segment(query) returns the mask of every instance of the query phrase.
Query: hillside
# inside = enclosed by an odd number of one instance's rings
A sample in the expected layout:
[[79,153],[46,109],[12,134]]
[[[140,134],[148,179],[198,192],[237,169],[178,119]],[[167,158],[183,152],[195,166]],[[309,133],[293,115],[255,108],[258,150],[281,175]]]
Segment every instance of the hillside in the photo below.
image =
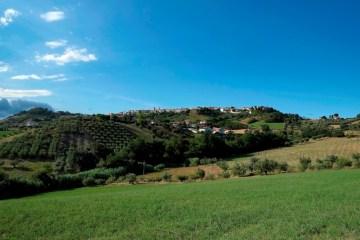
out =
[[360,153],[360,138],[356,137],[357,138],[328,138],[313,140],[312,141],[288,147],[269,150],[262,151],[253,153],[243,157],[238,157],[230,159],[233,161],[247,161],[254,157],[264,159],[266,158],[276,160],[282,162],[286,162],[292,166],[298,166],[300,157],[310,158],[314,161],[318,159],[323,159],[328,156],[335,155],[349,159],[351,159],[353,154]]
[[49,193],[27,198],[0,201],[0,239],[9,239],[108,239],[242,239],[357,239],[360,233],[358,198],[360,200],[360,170],[348,170],[334,171],[326,171],[295,174],[287,174],[263,177],[201,182],[182,184],[122,186],[114,185],[105,187],[87,188]]
[[[315,161],[317,157],[326,158],[328,152],[340,157],[351,157],[352,152],[344,156],[339,149],[332,151],[325,150],[331,148],[332,144],[306,149],[300,149],[302,152],[291,155],[286,149],[298,149],[303,144],[310,143],[322,138],[340,138],[351,132],[353,140],[360,127],[348,119],[330,118],[315,120],[304,119],[295,114],[286,114],[269,107],[235,108],[200,107],[192,109],[156,109],[105,115],[99,114],[94,115],[74,114],[63,112],[53,112],[46,109],[34,109],[22,112],[6,119],[1,122],[0,137],[0,176],[4,171],[5,187],[8,192],[7,197],[60,189],[92,185],[101,185],[107,182],[124,181],[124,176],[129,174],[141,175],[145,173],[153,173],[155,182],[161,180],[164,167],[177,178],[181,171],[186,171],[186,167],[221,163],[225,159],[249,158],[249,156],[259,156],[258,168],[239,166],[233,175],[262,174],[275,171],[285,172],[298,161],[299,156],[313,155]],[[210,175],[205,172],[205,178],[222,178],[223,171],[218,168],[207,167],[212,171]],[[261,151],[279,151],[276,155],[261,155]],[[179,166],[183,169],[176,173]],[[191,175],[198,169],[193,168]],[[229,175],[231,171],[227,171],[224,175]],[[332,160],[332,168],[336,160]],[[265,164],[265,168],[260,165]]]

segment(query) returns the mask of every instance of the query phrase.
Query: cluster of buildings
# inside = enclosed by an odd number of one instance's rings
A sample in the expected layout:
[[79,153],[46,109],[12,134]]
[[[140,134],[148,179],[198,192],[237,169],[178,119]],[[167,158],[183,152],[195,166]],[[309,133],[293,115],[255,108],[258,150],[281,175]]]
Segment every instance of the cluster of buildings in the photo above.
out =
[[172,125],[175,128],[182,127],[187,130],[193,133],[203,133],[222,134],[231,134],[229,133],[238,134],[243,134],[249,129],[240,129],[232,130],[224,128],[218,127],[213,127],[205,120],[198,121],[197,123],[190,122],[190,120],[186,120],[183,122],[173,122]]
[[157,108],[141,110],[131,110],[123,112],[120,112],[114,115],[133,115],[139,113],[183,113],[188,112],[192,110],[196,110],[198,111],[206,109],[206,110],[219,111],[223,113],[228,113],[237,114],[246,112],[250,114],[251,114],[256,110],[264,110],[267,108],[265,107],[260,107],[254,106],[256,107],[242,107],[238,108],[234,107],[204,107],[184,108]]

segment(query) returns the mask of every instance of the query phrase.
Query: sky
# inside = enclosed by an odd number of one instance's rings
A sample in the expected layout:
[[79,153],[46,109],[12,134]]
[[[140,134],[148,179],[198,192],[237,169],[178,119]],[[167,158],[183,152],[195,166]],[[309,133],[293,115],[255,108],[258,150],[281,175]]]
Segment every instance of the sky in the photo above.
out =
[[108,0],[100,2],[96,0],[0,0],[0,98],[29,100],[47,103],[57,110],[87,113],[106,113],[138,109],[207,106],[247,106],[262,105],[274,107],[284,112],[298,113],[304,116],[313,117],[338,113],[344,116],[352,116],[360,113],[360,2],[355,0],[216,0],[132,0]]

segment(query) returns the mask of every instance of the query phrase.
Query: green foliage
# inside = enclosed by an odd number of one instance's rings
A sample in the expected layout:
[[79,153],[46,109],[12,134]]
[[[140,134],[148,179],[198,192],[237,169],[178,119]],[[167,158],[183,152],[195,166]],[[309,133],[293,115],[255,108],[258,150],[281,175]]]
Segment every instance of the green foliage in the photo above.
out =
[[305,171],[310,168],[312,162],[311,158],[305,157],[301,157],[299,160],[300,165],[300,169],[301,171]]
[[284,162],[280,163],[279,162],[278,167],[281,172],[287,172],[289,168],[289,167],[288,163]]
[[223,171],[223,174],[222,172],[221,177],[226,178],[230,178],[231,176],[230,172],[228,171]]
[[241,164],[237,163],[231,168],[232,175],[237,176],[243,177],[241,176],[246,176],[247,171],[247,167],[242,163]]
[[137,179],[136,180],[136,175],[132,173],[130,173],[126,175],[126,179],[129,184],[135,184]]
[[218,167],[220,167],[223,171],[227,171],[229,168],[229,166],[227,162],[225,161],[219,161],[216,163]]
[[190,166],[193,167],[191,166],[196,166],[200,165],[200,159],[196,157],[192,158],[190,158],[188,159],[189,163],[189,167]]
[[199,168],[198,168],[195,173],[195,177],[198,179],[203,179],[204,178],[206,173],[205,172],[203,169]]
[[168,182],[170,182],[172,178],[172,175],[168,172],[164,172],[166,173],[163,173],[161,177],[163,181]]
[[154,171],[157,171],[158,172],[164,169],[165,168],[165,164],[159,164],[154,167]]
[[344,158],[337,158],[335,164],[336,164],[336,168],[340,169],[346,167],[351,167],[352,165],[352,161],[348,159]]
[[355,154],[354,153],[352,157],[353,161],[353,166],[356,168],[360,168],[360,154],[358,153]]
[[189,177],[185,175],[179,175],[178,174],[177,179],[181,182],[187,181]]
[[273,172],[278,168],[278,164],[277,162],[273,160],[265,159],[266,160],[261,160],[256,163],[256,170],[258,173],[267,175],[269,173]]
[[82,182],[84,186],[94,186],[96,185],[95,178],[91,177],[86,177]]

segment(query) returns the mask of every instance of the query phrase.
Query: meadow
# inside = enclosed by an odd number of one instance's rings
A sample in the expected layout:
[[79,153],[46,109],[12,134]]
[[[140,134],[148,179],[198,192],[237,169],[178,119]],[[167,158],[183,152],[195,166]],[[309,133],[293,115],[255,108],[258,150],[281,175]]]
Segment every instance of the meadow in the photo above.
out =
[[260,121],[258,121],[250,124],[250,127],[256,129],[261,129],[262,126],[265,125],[269,126],[270,129],[275,130],[283,130],[285,126],[285,124],[283,123],[268,123],[262,120]]
[[186,183],[134,185],[115,185],[55,192],[25,198],[0,201],[0,239],[150,239],[294,239],[359,239],[360,233],[360,187],[360,170],[328,170],[324,171],[269,176]]

